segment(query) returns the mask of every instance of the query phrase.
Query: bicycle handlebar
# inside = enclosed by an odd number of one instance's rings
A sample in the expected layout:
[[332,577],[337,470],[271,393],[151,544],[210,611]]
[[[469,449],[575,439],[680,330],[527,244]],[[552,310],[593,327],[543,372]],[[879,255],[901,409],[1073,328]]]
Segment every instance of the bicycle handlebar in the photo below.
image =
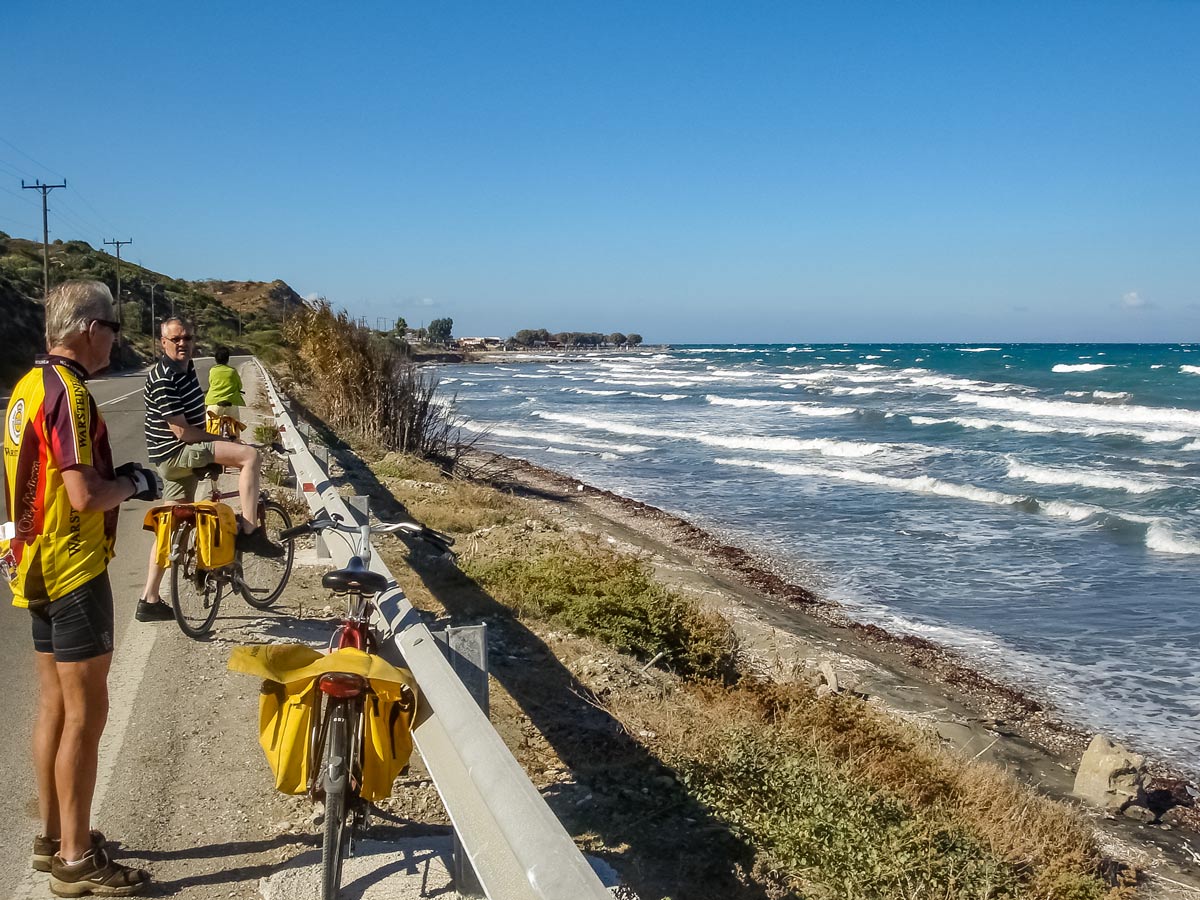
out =
[[[393,523],[379,522],[369,527],[369,534],[390,534],[402,531],[420,538],[443,552],[448,552],[454,541],[452,537],[415,522],[401,522]],[[347,533],[360,534],[364,531],[361,525],[344,523],[340,516],[323,511],[310,521],[285,530],[280,533],[280,539],[289,539],[305,534],[314,534],[323,531],[335,531]]]

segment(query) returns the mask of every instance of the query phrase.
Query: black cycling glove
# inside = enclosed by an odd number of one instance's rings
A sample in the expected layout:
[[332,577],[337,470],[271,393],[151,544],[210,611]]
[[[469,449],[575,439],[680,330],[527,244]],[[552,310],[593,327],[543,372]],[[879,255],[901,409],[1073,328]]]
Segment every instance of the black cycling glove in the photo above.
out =
[[161,492],[158,480],[153,471],[134,462],[129,462],[116,468],[115,475],[119,477],[126,477],[133,483],[134,493],[130,499],[152,501],[161,498]]

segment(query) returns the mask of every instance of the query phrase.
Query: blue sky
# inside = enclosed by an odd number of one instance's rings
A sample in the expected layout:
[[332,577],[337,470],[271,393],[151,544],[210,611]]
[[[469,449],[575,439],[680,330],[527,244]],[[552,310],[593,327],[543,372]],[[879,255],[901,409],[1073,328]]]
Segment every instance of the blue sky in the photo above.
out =
[[53,237],[133,240],[122,255],[174,276],[287,281],[303,294],[322,294],[359,316],[453,317],[456,334],[508,335],[520,328],[641,332],[648,341],[1200,340],[1200,2],[963,3],[563,2],[548,3],[238,3],[8,4],[0,31],[4,97],[0,112],[0,230],[39,238],[41,206],[19,178],[68,179],[68,189],[51,193]]

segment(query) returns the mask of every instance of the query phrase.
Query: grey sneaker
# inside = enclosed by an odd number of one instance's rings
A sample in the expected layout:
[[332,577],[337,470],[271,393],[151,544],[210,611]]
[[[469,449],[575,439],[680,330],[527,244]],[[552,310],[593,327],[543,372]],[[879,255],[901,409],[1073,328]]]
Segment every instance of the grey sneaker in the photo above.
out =
[[175,616],[171,606],[162,601],[152,603],[148,602],[143,598],[138,601],[135,617],[137,621],[144,622],[165,621],[174,620]]
[[[48,873],[51,869],[51,858],[60,850],[60,838],[51,838],[39,835],[34,838],[31,865],[33,870]],[[105,845],[106,838],[100,831],[94,829],[89,832],[93,848]]]
[[50,887],[55,896],[72,898],[94,894],[98,896],[131,896],[141,892],[150,884],[150,877],[147,872],[114,862],[103,847],[94,847],[84,858],[75,864],[68,865],[57,854],[51,858]]

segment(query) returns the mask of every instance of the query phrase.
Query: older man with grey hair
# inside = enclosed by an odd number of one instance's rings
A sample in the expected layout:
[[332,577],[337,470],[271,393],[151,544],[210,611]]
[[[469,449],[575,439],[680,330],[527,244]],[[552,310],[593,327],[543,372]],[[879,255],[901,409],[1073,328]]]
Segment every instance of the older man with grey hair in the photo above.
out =
[[113,318],[112,296],[100,282],[72,281],[55,287],[45,302],[48,353],[15,386],[5,416],[3,442],[7,521],[0,528],[0,572],[13,593],[13,605],[30,610],[38,687],[37,716],[34,729],[34,760],[43,833],[33,840],[33,868],[50,873],[52,891],[62,897],[95,893],[126,896],[141,891],[150,880],[146,872],[113,862],[99,832],[88,831],[98,763],[98,747],[108,714],[107,680],[113,652],[113,601],[107,570],[115,551],[117,509],[126,499],[157,499],[158,485],[153,473],[132,462],[114,469],[105,423],[85,384],[89,376],[107,368],[119,325]]
[[[285,553],[283,547],[270,541],[256,520],[260,486],[259,455],[254,447],[204,431],[205,402],[192,358],[195,346],[195,329],[187,319],[175,315],[163,321],[160,327],[161,357],[148,373],[145,388],[145,432],[148,456],[163,478],[163,500],[175,502],[194,501],[199,479],[195,471],[214,463],[239,469],[238,489],[242,512],[237,544],[239,550],[277,559]],[[140,621],[170,620],[175,616],[161,597],[161,583],[165,570],[158,565],[157,547],[151,545],[147,579],[135,616]]]

